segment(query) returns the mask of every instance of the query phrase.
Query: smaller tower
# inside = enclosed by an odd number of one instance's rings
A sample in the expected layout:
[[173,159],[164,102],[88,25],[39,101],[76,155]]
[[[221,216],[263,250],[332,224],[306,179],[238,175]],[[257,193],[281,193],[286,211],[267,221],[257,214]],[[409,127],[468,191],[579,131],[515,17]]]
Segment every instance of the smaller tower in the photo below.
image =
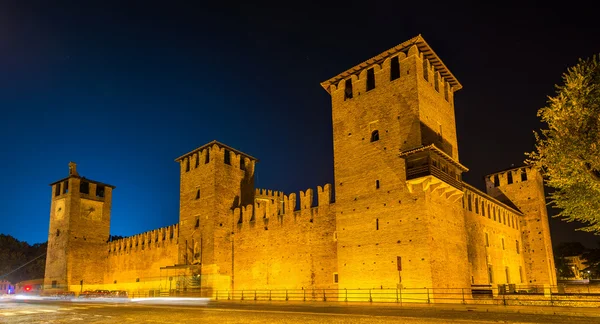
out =
[[542,175],[536,170],[530,167],[521,167],[507,170],[486,176],[486,190],[489,195],[511,206],[518,208],[524,215],[522,223],[520,227],[523,245],[524,261],[529,284],[536,285],[556,285],[556,276],[547,210]]
[[79,176],[75,163],[69,162],[69,176],[50,184],[52,189],[49,232],[44,284],[45,291],[78,291],[80,283],[91,284],[102,284],[105,268],[105,246],[109,237],[111,202],[113,186],[88,179]]

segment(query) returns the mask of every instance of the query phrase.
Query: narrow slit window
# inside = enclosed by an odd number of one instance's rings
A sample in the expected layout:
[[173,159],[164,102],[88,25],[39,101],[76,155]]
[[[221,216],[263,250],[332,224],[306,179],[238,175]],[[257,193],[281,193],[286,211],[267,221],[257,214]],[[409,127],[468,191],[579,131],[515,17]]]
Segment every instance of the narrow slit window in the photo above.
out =
[[380,187],[380,181],[378,180],[376,180],[376,189],[379,189]]
[[525,170],[522,170],[521,175],[521,181],[527,181],[527,174]]
[[376,230],[379,230],[379,219],[376,219]]
[[366,90],[367,91],[369,91],[375,88],[375,82],[374,69],[372,68],[367,70]]
[[498,175],[494,175],[494,187],[498,187],[500,184],[499,180],[499,176]]
[[350,78],[345,81],[345,88],[344,97],[346,99],[344,100],[353,98],[352,79]]
[[206,150],[205,160],[204,163],[207,164],[209,163],[210,159],[210,151],[208,150]]
[[242,156],[240,156],[240,169],[245,171],[246,170],[245,161],[244,157]]
[[200,199],[200,191],[201,190],[197,189],[195,198],[196,200]]
[[518,240],[514,241],[516,242],[516,253],[519,254],[520,254],[520,247],[519,242]]
[[371,134],[371,137],[370,142],[374,142],[379,140],[379,134],[378,130],[374,130]]
[[229,150],[224,150],[224,163],[228,165],[231,165],[231,161],[230,152]]
[[66,181],[64,181],[63,186],[63,194],[68,193],[68,184],[69,184],[68,180]]
[[507,174],[507,182],[508,184],[512,184],[513,182],[512,172],[510,170]]
[[200,224],[200,218],[198,217],[196,217],[195,222],[195,228],[198,228]]
[[392,81],[398,79],[400,76],[400,70],[399,59],[397,55],[396,57],[392,58],[390,64],[390,81]]
[[487,231],[485,234],[485,246],[487,247],[491,246],[489,244],[489,237]]
[[423,76],[425,80],[429,81],[429,76],[428,61],[429,60],[425,59],[423,61]]
[[505,250],[505,242],[504,238],[501,239],[502,245],[502,249]]
[[61,193],[61,184],[59,183],[58,182],[55,186],[55,196],[59,196]]

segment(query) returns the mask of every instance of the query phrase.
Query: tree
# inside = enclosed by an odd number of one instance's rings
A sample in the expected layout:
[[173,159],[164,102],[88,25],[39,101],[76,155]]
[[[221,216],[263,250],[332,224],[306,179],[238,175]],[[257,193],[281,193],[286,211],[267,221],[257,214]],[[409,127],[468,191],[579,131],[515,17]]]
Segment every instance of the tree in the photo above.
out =
[[585,246],[581,245],[583,244],[579,242],[562,242],[560,243],[554,247],[553,251],[555,256],[562,257],[575,256],[582,255],[586,250]]
[[[37,279],[44,278],[47,243],[30,245],[26,242],[22,242],[9,235],[0,234],[0,280],[7,280],[14,284],[24,280]],[[13,270],[18,269],[17,272]]]
[[549,196],[551,205],[561,211],[554,217],[560,217],[567,222],[580,221],[588,226],[578,229],[600,235],[600,61],[595,57],[580,61],[577,65],[568,69],[563,75],[563,84],[556,86],[557,92],[554,97],[549,97],[547,106],[539,109],[538,116],[548,127],[539,133],[535,132],[536,144],[535,151],[527,154],[526,163],[542,171],[549,187],[555,189]]
[[591,278],[600,278],[600,240],[598,243],[599,247],[594,249],[589,250],[582,255],[585,260],[583,263],[586,267],[583,272],[589,272]]

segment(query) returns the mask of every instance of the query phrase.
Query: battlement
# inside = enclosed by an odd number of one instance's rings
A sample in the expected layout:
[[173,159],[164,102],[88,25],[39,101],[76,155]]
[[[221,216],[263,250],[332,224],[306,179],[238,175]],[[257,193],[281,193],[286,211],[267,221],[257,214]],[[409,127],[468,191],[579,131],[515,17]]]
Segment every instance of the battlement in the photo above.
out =
[[[375,75],[381,68],[389,69],[391,64],[391,59],[397,57],[400,61],[411,56],[417,56],[426,63],[422,64],[430,71],[425,75],[425,79],[438,82],[451,93],[460,90],[462,86],[437,55],[425,41],[421,35],[415,37],[392,48],[343,72],[332,78],[321,83],[322,87],[331,94],[337,90],[345,89],[346,84],[346,80],[350,79],[352,84],[367,77],[367,70],[373,67]],[[399,79],[403,73],[398,73]],[[434,73],[438,73],[437,77]]]
[[282,198],[284,194],[282,191],[278,191],[263,189],[256,188],[255,193],[255,197],[258,198],[266,198],[264,199],[270,198],[274,198],[272,199],[278,198]]
[[151,249],[154,247],[160,247],[162,242],[169,244],[177,244],[179,235],[179,224],[175,224],[146,232],[121,239],[113,241],[107,243],[109,256],[112,254],[117,255],[121,253],[135,252],[145,250],[146,248]]
[[230,165],[235,168],[238,168],[242,170],[254,170],[254,165],[259,160],[251,156],[231,147],[221,143],[215,140],[177,158],[175,161],[180,163],[180,169],[182,174],[198,169],[200,169],[205,165],[213,163],[220,163]]
[[540,175],[539,171],[529,166],[523,166],[521,167],[513,168],[495,173],[487,175],[485,177],[486,190],[490,191],[489,190],[496,187],[508,185],[527,181],[535,179]]
[[472,212],[487,218],[491,221],[499,223],[517,230],[520,230],[520,222],[523,216],[522,212],[509,206],[465,183],[464,185],[463,208],[465,211]]
[[[328,207],[331,203],[331,185],[317,186],[317,206],[313,206],[314,190],[309,188],[305,191],[300,191],[298,197],[300,197],[300,208],[296,211],[297,197],[296,193],[285,195],[281,192],[259,189],[257,189],[257,198],[260,196],[277,198],[279,199],[258,199],[251,205],[244,206],[240,208],[235,208],[232,212],[234,221],[238,224],[254,222],[259,219],[269,219],[279,217],[283,217],[283,215],[294,215],[294,213],[300,212],[314,208]],[[283,202],[283,207],[279,207],[282,200]]]

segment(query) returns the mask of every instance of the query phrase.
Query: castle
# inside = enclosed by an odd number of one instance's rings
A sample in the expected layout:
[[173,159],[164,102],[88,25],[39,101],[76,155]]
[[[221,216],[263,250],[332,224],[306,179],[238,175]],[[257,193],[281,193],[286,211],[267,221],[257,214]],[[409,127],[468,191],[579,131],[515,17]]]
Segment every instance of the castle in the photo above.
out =
[[328,184],[294,194],[254,188],[255,158],[215,140],[177,158],[180,168],[180,211],[178,224],[109,242],[111,199],[114,186],[80,177],[74,163],[69,163],[69,176],[51,184],[52,192],[47,260],[44,285],[46,290],[126,289],[182,290],[202,288],[203,294],[211,296],[215,291],[257,289],[328,289],[392,287],[464,288],[502,284],[555,285],[556,281],[542,176],[530,167],[516,168],[485,176],[486,193],[462,181],[461,174],[469,170],[459,160],[453,94],[463,87],[420,35],[320,83],[331,96],[333,122],[335,199],[332,204],[332,186]]

